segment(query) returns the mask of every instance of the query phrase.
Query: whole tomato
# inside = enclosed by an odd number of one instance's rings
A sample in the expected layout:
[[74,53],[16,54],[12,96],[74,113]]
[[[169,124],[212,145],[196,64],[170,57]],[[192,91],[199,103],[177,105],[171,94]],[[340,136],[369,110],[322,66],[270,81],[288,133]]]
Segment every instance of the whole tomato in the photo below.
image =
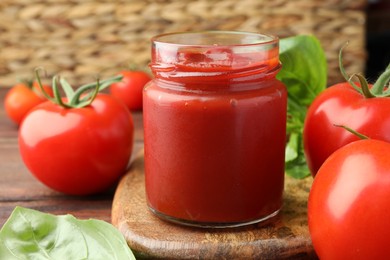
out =
[[334,125],[343,125],[371,138],[390,142],[390,101],[388,88],[386,86],[390,73],[390,68],[384,73],[373,86],[368,84],[362,76],[356,75],[359,79],[359,85],[349,82],[340,83],[328,88],[318,95],[309,108],[306,117],[303,133],[304,150],[309,168],[314,176],[322,164],[334,151],[351,142],[359,139],[357,136]]
[[[7,93],[4,100],[4,105],[7,116],[15,123],[19,126],[25,116],[32,108],[41,103],[47,100],[43,95],[41,91],[37,82],[30,83],[28,82],[26,83],[21,83],[17,84],[10,89]],[[43,85],[44,90],[51,96],[53,96],[53,93],[51,87],[47,85]]]
[[142,109],[142,95],[144,86],[152,79],[146,72],[138,70],[125,70],[120,73],[123,77],[122,81],[114,83],[110,86],[110,94],[123,101],[129,109],[133,111]]
[[95,93],[91,95],[84,94],[67,90],[66,93],[71,93],[71,97],[57,99],[45,102],[33,108],[22,122],[19,131],[19,145],[22,158],[26,166],[37,179],[52,189],[68,194],[77,195],[85,195],[104,191],[115,183],[121,175],[125,173],[132,151],[134,126],[131,114],[124,104],[110,95]]
[[369,139],[354,142],[342,147],[330,156],[320,168],[313,182],[308,201],[308,221],[311,238],[315,250],[320,259],[324,260],[329,259],[333,260],[342,259],[388,259],[390,252],[389,242],[390,232],[390,161],[388,156],[390,152],[390,144],[383,141]]

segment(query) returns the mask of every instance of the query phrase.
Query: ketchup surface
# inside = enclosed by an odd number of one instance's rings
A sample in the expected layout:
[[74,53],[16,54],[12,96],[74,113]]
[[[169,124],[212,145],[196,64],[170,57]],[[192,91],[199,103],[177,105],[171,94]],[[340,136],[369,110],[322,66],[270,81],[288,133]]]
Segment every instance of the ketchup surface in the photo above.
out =
[[[152,70],[156,78],[145,88],[143,101],[145,156],[145,177],[147,201],[153,212],[163,218],[183,224],[217,226],[239,225],[259,221],[277,212],[281,208],[284,182],[284,155],[286,135],[286,111],[287,95],[284,85],[274,78],[280,68],[277,45],[261,52],[237,53],[227,46],[178,47],[173,53],[170,48],[165,53],[163,43],[161,47],[156,45],[152,51]],[[173,58],[166,62],[164,55]]]

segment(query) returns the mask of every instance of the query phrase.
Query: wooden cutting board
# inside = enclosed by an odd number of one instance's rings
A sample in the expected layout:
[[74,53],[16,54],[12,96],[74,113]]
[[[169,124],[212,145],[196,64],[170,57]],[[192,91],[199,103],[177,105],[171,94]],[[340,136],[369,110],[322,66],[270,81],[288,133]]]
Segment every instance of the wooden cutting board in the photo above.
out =
[[114,197],[112,211],[112,222],[124,236],[128,244],[137,257],[171,259],[317,259],[310,240],[307,224],[307,200],[312,178],[307,178],[303,180],[298,180],[286,177],[284,203],[281,213],[275,218],[264,223],[252,225],[245,227],[226,229],[208,229],[185,227],[163,221],[153,215],[147,207],[146,202],[144,183],[144,158],[142,152],[134,160],[129,171],[122,179],[119,184]]

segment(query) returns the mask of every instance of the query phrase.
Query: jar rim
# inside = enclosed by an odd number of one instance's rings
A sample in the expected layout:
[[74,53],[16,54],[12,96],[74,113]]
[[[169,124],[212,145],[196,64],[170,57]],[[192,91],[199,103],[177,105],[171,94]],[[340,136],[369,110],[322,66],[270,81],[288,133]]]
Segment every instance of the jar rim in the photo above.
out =
[[[252,32],[240,31],[216,30],[206,30],[202,31],[197,31],[175,32],[165,33],[157,35],[151,38],[151,41],[155,44],[164,44],[178,46],[188,46],[209,47],[213,46],[226,47],[239,47],[260,46],[273,45],[278,43],[279,39],[277,36],[266,34]],[[200,42],[204,40],[204,43]]]
[[256,33],[235,31],[192,31],[190,32],[169,33],[158,35],[152,38],[152,59],[150,65],[152,71],[156,77],[167,78],[180,78],[185,77],[193,79],[206,77],[222,79],[222,76],[215,77],[216,74],[227,76],[225,78],[242,77],[242,73],[263,76],[274,71],[278,71],[280,67],[279,54],[279,37]]

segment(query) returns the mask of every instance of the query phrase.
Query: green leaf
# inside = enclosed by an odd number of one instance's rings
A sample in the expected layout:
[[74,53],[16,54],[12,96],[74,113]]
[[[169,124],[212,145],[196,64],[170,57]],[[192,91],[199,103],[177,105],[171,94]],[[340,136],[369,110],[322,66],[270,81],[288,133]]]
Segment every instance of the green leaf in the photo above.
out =
[[298,155],[299,145],[299,135],[295,133],[294,133],[290,135],[288,143],[286,146],[285,153],[285,162],[289,162],[293,161],[298,158],[299,154]]
[[286,145],[285,169],[287,174],[296,178],[302,178],[310,175],[304,155],[302,134],[306,115],[308,107],[318,95],[321,92],[326,88],[327,80],[327,64],[324,51],[316,37],[311,35],[301,35],[287,38],[280,39],[280,59],[283,67],[276,77],[286,85],[288,93],[288,103],[287,134],[290,138]]
[[314,36],[310,35],[301,35],[297,36],[286,38],[280,40],[280,58],[282,65],[282,70],[278,73],[277,78],[286,84],[288,90],[288,94],[299,99],[302,105],[310,105],[313,100],[321,91],[325,89],[327,82],[327,65],[324,51],[323,50],[318,39]]
[[109,223],[99,220],[92,219],[86,220],[79,220],[70,215],[57,216],[30,209],[20,207],[16,207],[9,218],[0,231],[0,259],[75,259],[103,259],[135,259],[125,240],[118,230]]
[[307,166],[306,161],[302,155],[295,160],[291,162],[288,162],[286,165],[287,168],[286,173],[290,176],[297,179],[302,179],[308,177],[306,176],[310,176],[310,172]]

